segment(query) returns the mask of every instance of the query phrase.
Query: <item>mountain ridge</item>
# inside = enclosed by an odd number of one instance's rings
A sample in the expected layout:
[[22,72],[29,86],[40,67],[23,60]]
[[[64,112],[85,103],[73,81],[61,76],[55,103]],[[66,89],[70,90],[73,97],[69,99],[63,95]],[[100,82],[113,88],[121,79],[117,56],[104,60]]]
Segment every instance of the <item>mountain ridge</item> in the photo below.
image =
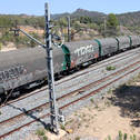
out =
[[[55,14],[51,14],[51,19],[53,20],[57,20],[61,18],[65,18],[69,16],[72,18],[70,19],[78,19],[78,20],[82,17],[90,17],[92,21],[98,24],[102,22],[106,19],[107,19],[108,15],[109,14],[102,13],[104,12],[91,11],[84,9],[78,8],[78,9],[71,13],[65,12],[66,13]],[[128,12],[120,14],[115,14],[119,21],[121,25],[123,25],[129,27],[133,26],[134,27],[139,27],[140,29],[140,18],[137,17],[140,17],[140,11],[135,11],[133,12]],[[17,16],[17,18],[20,17],[22,19],[26,19],[26,18],[30,20],[31,19],[35,18],[37,19],[38,17],[40,25],[41,23],[41,21],[45,22],[41,19],[44,19],[44,17],[42,16],[28,15],[23,13],[18,15],[14,15],[8,14],[10,15],[4,14],[0,14],[0,17],[5,16],[7,18],[12,19],[13,16],[15,20]],[[31,22],[33,25],[35,24]]]

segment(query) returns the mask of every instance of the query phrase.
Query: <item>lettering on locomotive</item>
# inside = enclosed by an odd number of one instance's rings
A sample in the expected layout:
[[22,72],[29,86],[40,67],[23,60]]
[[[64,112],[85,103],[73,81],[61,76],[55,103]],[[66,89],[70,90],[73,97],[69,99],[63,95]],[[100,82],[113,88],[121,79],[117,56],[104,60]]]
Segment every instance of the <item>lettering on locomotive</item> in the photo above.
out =
[[89,46],[79,48],[74,51],[74,53],[78,55],[78,57],[84,55],[88,53],[94,52],[94,48],[93,45],[87,45]]
[[24,73],[25,70],[23,66],[18,66],[11,68],[4,71],[0,71],[0,82],[7,80],[8,80],[19,77],[20,75]]

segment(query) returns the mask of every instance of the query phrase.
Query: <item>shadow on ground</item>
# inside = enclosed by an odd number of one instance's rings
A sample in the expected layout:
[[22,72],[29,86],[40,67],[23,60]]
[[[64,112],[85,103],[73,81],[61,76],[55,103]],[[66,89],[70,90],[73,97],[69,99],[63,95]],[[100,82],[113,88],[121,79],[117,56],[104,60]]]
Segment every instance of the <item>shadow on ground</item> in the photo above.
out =
[[[44,120],[38,117],[36,117],[38,116],[34,114],[37,112],[39,112],[39,110],[33,111],[29,111],[24,108],[17,107],[13,105],[9,104],[7,105],[15,109],[21,111],[19,112],[25,113],[23,114],[33,119],[34,120],[30,121],[32,123],[36,121],[37,122],[41,123],[44,128],[48,130],[52,129],[51,128],[50,124],[45,122],[46,121],[42,121]],[[47,115],[46,116],[47,118]],[[49,116],[49,115],[48,114],[48,116]],[[27,122],[27,124],[28,124],[28,123]],[[30,123],[29,122],[29,124],[30,124]]]
[[136,127],[140,127],[140,86],[133,86],[123,85],[121,86],[114,91],[114,96],[108,99],[112,102],[113,105],[121,107],[120,108],[121,116],[124,117],[128,117],[134,120],[131,121],[131,125]]

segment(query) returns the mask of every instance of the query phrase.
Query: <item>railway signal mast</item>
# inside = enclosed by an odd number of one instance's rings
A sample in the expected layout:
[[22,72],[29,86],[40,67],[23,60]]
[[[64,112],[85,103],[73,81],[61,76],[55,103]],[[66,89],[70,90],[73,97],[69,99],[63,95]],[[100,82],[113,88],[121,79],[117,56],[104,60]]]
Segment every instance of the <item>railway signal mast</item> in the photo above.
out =
[[50,19],[50,15],[49,6],[47,2],[45,5],[45,17],[46,21],[45,19],[46,25],[46,47],[47,59],[48,75],[48,80],[49,92],[50,110],[50,114],[51,124],[51,128],[54,132],[58,133],[59,132],[58,129],[58,109],[56,103],[56,96],[55,92],[54,79],[53,61],[53,58],[51,44],[51,32]]
[[47,79],[48,77],[49,94],[50,110],[50,130],[56,133],[57,134],[59,133],[59,129],[58,116],[58,109],[56,103],[56,96],[55,91],[54,78],[53,61],[53,53],[52,55],[53,50],[51,46],[52,37],[51,36],[51,32],[50,19],[50,15],[49,6],[47,2],[45,5],[45,17],[46,33],[46,44],[43,44],[38,40],[33,37],[29,34],[24,31],[16,26],[16,28],[14,29],[10,29],[10,31],[14,31],[15,35],[15,36],[19,35],[19,32],[23,33],[26,36],[41,46],[46,49],[47,59],[46,57],[47,61],[47,65],[48,69],[47,68],[48,75]]

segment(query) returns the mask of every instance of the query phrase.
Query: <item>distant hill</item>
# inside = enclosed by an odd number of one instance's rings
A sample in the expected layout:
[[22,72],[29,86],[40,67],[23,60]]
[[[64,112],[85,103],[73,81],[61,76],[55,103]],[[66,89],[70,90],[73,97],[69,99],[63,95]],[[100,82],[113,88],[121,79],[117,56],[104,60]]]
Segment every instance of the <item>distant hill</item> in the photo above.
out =
[[[54,19],[58,19],[64,17],[71,16],[71,18],[78,18],[82,16],[86,16],[91,18],[94,22],[101,21],[102,21],[107,18],[108,15],[104,13],[94,11],[90,11],[82,9],[78,8],[80,9],[78,9],[72,13],[68,13],[56,14],[52,15],[53,20]],[[136,11],[138,12],[131,12],[119,14],[116,14],[117,17],[122,25],[130,27],[132,26],[135,27],[140,27],[140,11]]]
[[140,27],[140,11],[136,11],[138,12],[130,12],[122,14],[118,14],[117,16],[121,24],[125,26],[129,26],[132,27],[130,26],[136,27]]
[[[80,8],[75,11],[71,13],[67,13],[66,11],[66,13],[58,14],[53,14],[52,13],[51,18],[56,20],[61,18],[64,17],[71,16],[71,18],[75,18],[78,19],[83,16],[86,16],[91,18],[93,22],[103,22],[103,20],[107,18],[108,15],[104,13],[94,11],[90,11],[82,9],[81,10]],[[138,12],[131,12],[127,13],[117,14],[116,15],[118,18],[121,24],[128,27],[140,27],[140,11],[136,11]],[[26,25],[27,24],[31,25],[33,24],[34,26],[38,24],[38,22],[40,26],[44,27],[41,22],[43,21],[44,23],[44,17],[42,16],[31,16],[26,14],[14,15],[1,15],[0,13],[0,18],[4,16],[9,19],[19,20],[22,25]],[[28,20],[25,20],[26,19]]]
[[[97,38],[104,37],[108,36],[108,31],[105,32],[105,24],[104,20],[108,18],[108,15],[100,12],[84,10],[79,8],[75,11],[71,13],[69,13],[55,14],[51,15],[51,19],[55,19],[52,22],[53,27],[53,32],[63,37],[67,40],[67,26],[68,22],[65,18],[68,16],[70,16],[72,20],[71,29],[72,34],[73,32],[73,40],[80,40]],[[31,42],[27,41],[27,37],[23,36],[20,35],[20,39],[19,40],[15,38],[12,34],[8,32],[9,28],[12,27],[16,26],[16,22],[22,29],[29,33],[36,38],[43,41],[44,39],[44,35],[45,21],[44,16],[36,16],[24,14],[16,15],[8,15],[0,14],[0,45],[3,46],[9,46],[4,44],[10,43],[10,46],[13,41],[16,48],[20,48],[26,46],[30,46],[32,47],[36,44],[34,44],[30,41]],[[118,18],[119,22],[122,26],[120,26],[120,34],[122,34],[129,35],[133,33],[137,33],[140,34],[139,30],[140,28],[140,11],[136,12],[132,12],[120,14],[116,14],[117,18]],[[88,29],[86,30],[79,30],[77,29]],[[63,18],[60,20],[58,19]]]
[[77,9],[76,11],[71,14],[71,16],[76,17],[87,16],[91,18],[99,18],[97,19],[102,18],[106,17],[106,14],[99,12],[94,11],[90,11],[82,9]]
[[101,20],[106,17],[107,17],[107,15],[103,13],[94,11],[90,11],[82,9],[78,8],[80,9],[78,9],[72,13],[68,13],[56,14],[52,15],[53,20],[54,19],[58,19],[64,17],[71,16],[71,18],[79,18],[83,16],[85,16],[90,17],[93,21],[97,21]]
[[69,13],[64,13],[60,14],[55,14],[51,15],[51,18],[55,20],[58,20],[59,18],[66,17],[72,15]]

